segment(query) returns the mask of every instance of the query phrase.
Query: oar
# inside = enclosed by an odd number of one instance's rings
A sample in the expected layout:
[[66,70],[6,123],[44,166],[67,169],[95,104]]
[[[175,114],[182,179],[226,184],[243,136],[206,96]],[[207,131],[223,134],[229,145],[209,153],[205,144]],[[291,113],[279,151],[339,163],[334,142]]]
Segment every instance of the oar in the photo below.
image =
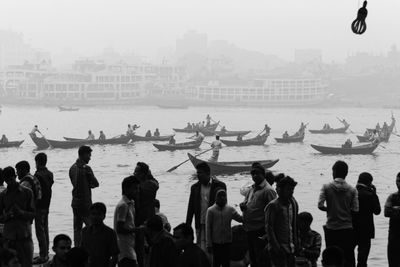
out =
[[49,147],[47,148],[52,148],[51,144],[49,142],[43,134],[39,131],[38,131],[42,136],[44,140],[45,140]]
[[[190,160],[191,159],[188,159],[179,164],[173,167],[168,170],[167,171],[167,172],[171,172],[173,171],[182,165]],[[198,154],[193,157],[197,157],[203,154],[212,150],[214,148],[211,148]]]

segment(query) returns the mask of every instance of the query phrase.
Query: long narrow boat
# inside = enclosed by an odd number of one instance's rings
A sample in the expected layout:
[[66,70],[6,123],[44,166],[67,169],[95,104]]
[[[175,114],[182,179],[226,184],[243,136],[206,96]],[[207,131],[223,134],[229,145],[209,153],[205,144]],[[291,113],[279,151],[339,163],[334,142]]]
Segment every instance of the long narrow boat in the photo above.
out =
[[188,105],[182,104],[157,104],[158,107],[164,109],[188,109],[189,107]]
[[63,111],[79,111],[79,108],[69,107],[62,106],[58,106],[60,112]]
[[222,174],[231,174],[245,172],[249,172],[251,168],[252,163],[257,162],[258,162],[265,168],[270,168],[276,164],[279,160],[280,159],[272,160],[263,160],[245,161],[223,162],[212,162],[199,159],[192,155],[193,154],[188,153],[188,156],[194,167],[196,165],[202,162],[206,162],[209,166],[211,170],[211,174],[215,175]]
[[158,149],[158,150],[163,151],[169,150],[170,151],[180,150],[191,149],[195,149],[199,148],[202,142],[196,141],[190,141],[192,142],[187,142],[175,144],[154,144],[152,145]]
[[309,130],[310,133],[317,134],[331,134],[342,133],[346,133],[346,132],[350,125],[349,124],[345,126],[340,128],[330,129],[314,130]]
[[159,137],[155,136],[147,137],[143,136],[139,136],[135,134],[134,134],[129,138],[131,138],[133,142],[138,141],[167,141],[174,135],[158,136]]
[[275,138],[275,140],[279,143],[290,143],[303,142],[305,136],[304,132],[302,135],[295,135],[297,134],[288,137],[286,138]]
[[316,145],[311,145],[314,149],[324,154],[372,154],[379,144],[366,144],[368,145],[354,146],[350,148],[334,147],[328,147]]
[[227,146],[246,146],[259,145],[263,145],[266,141],[268,137],[268,135],[264,135],[266,134],[263,135],[254,137],[254,138],[244,140],[240,141],[234,140],[227,140],[221,139],[220,141]]
[[25,141],[23,140],[21,141],[12,141],[2,144],[0,144],[0,148],[7,148],[14,147],[18,147]]
[[75,148],[84,145],[108,145],[127,144],[131,138],[132,137],[123,136],[116,138],[101,140],[95,139],[97,140],[85,140],[87,139],[82,140],[68,141],[63,141],[47,139],[30,134],[30,136],[32,140],[39,149],[45,149],[50,147],[55,148],[63,148],[61,149]]
[[[390,125],[388,126],[388,130],[386,135],[380,138],[380,141],[384,142],[388,142],[395,126],[396,121],[392,114],[391,120],[392,120]],[[368,137],[363,135],[357,135],[359,142],[370,142],[371,137],[369,135]],[[367,128],[367,131],[370,132],[374,132],[375,130],[376,129],[371,129]]]
[[198,130],[205,136],[213,136],[218,135],[221,137],[229,137],[241,135],[242,136],[249,134],[252,131],[212,131],[204,129],[200,129],[202,130]]
[[219,121],[215,123],[205,127],[195,127],[194,129],[190,129],[184,128],[182,129],[178,128],[174,128],[172,129],[176,132],[190,133],[194,133],[199,130],[203,129],[212,130],[210,131],[215,131],[219,124]]

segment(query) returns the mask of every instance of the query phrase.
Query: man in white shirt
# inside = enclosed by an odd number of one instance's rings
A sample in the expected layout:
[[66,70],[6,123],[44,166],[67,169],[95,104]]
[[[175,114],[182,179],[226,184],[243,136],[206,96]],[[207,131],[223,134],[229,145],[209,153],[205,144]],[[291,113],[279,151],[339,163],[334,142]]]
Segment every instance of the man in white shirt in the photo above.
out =
[[218,160],[219,155],[219,151],[222,147],[222,144],[220,140],[219,139],[219,135],[216,135],[216,139],[211,143],[211,147],[213,148],[213,153],[209,161],[213,162],[217,162]]
[[95,137],[91,130],[90,131],[89,129],[88,134],[87,140],[95,140]]

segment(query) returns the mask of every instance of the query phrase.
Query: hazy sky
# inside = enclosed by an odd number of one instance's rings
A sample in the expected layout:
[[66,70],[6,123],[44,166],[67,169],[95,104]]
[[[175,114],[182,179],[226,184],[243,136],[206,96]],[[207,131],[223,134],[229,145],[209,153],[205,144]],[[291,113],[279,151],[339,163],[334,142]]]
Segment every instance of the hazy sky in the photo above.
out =
[[373,0],[368,3],[367,32],[361,36],[357,36],[351,32],[350,25],[355,18],[358,8],[362,1],[354,0],[198,0],[109,0],[0,0],[0,29],[9,29],[23,33],[26,40],[36,47],[50,51],[54,55],[59,55],[66,51],[79,55],[92,55],[101,51],[106,47],[111,46],[120,51],[134,51],[139,54],[151,56],[155,54],[159,46],[175,46],[175,40],[188,30],[194,30],[208,34],[209,40],[226,40],[240,47],[263,52],[267,54],[275,54],[286,59],[292,60],[295,48],[313,48],[322,49],[324,60],[329,61],[333,60],[342,61],[349,52],[364,51],[379,53],[387,51],[392,44],[400,45],[400,0]]

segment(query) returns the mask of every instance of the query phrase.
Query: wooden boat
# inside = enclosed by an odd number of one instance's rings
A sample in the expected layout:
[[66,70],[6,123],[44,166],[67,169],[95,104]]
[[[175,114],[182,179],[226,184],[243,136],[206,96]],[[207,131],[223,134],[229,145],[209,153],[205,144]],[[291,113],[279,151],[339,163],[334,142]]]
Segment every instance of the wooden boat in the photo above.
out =
[[68,107],[62,106],[58,106],[60,112],[63,111],[78,111],[79,109],[80,108]]
[[259,145],[263,145],[266,141],[268,137],[268,135],[264,135],[266,134],[263,135],[254,137],[254,138],[244,140],[240,141],[236,140],[225,140],[221,139],[220,141],[227,146],[246,146]]
[[292,135],[286,138],[275,138],[275,140],[279,143],[290,143],[303,142],[305,136],[304,132],[302,135]]
[[321,130],[309,130],[310,133],[317,134],[333,134],[342,133],[346,133],[346,132],[350,125],[349,124],[345,126],[340,128],[323,129]]
[[196,141],[190,141],[192,142],[187,142],[175,144],[154,144],[152,145],[158,149],[158,150],[163,151],[169,150],[170,151],[178,150],[193,149],[198,149],[202,142]]
[[[388,130],[386,136],[381,137],[380,140],[382,142],[388,142],[395,126],[396,121],[393,116],[393,113],[391,119],[392,120],[390,125],[388,126]],[[370,142],[370,138],[369,136],[367,137],[363,135],[357,135],[359,142]],[[373,129],[367,128],[367,131],[371,133],[375,131],[375,129]],[[381,130],[383,129],[381,128],[380,128]]]
[[97,140],[91,140],[81,139],[73,141],[62,141],[56,140],[46,139],[42,137],[37,137],[36,135],[30,134],[30,136],[32,140],[39,149],[46,149],[50,147],[55,148],[60,148],[64,149],[73,148],[79,147],[83,145],[110,145],[123,144],[127,144],[131,138],[132,137],[123,136],[116,138],[101,140],[95,139]]
[[139,136],[135,134],[134,134],[131,136],[130,137],[133,142],[136,141],[168,141],[173,135],[160,136],[156,137],[156,136],[147,137],[143,136]]
[[197,127],[194,129],[187,129],[185,128],[181,129],[177,128],[173,128],[174,131],[177,132],[190,133],[194,133],[199,130],[203,129],[212,130],[210,131],[215,131],[219,124],[219,121],[215,123],[205,127]]
[[244,172],[249,172],[251,168],[252,163],[254,162],[258,162],[265,168],[269,168],[275,165],[279,160],[280,159],[272,160],[261,160],[247,161],[225,162],[211,162],[199,159],[193,156],[192,154],[188,153],[188,156],[194,167],[195,166],[201,162],[205,162],[210,166],[211,170],[211,174],[215,175],[220,174],[230,174]]
[[200,129],[199,132],[200,132],[205,136],[213,136],[218,135],[221,137],[229,137],[241,135],[242,136],[249,134],[252,131],[211,131],[207,129]]
[[7,148],[14,147],[18,147],[25,141],[23,140],[21,141],[11,141],[4,144],[0,144],[0,148]]
[[372,154],[379,144],[375,143],[377,144],[369,144],[358,146],[352,146],[351,148],[333,147],[328,147],[316,145],[311,145],[314,149],[324,154]]

